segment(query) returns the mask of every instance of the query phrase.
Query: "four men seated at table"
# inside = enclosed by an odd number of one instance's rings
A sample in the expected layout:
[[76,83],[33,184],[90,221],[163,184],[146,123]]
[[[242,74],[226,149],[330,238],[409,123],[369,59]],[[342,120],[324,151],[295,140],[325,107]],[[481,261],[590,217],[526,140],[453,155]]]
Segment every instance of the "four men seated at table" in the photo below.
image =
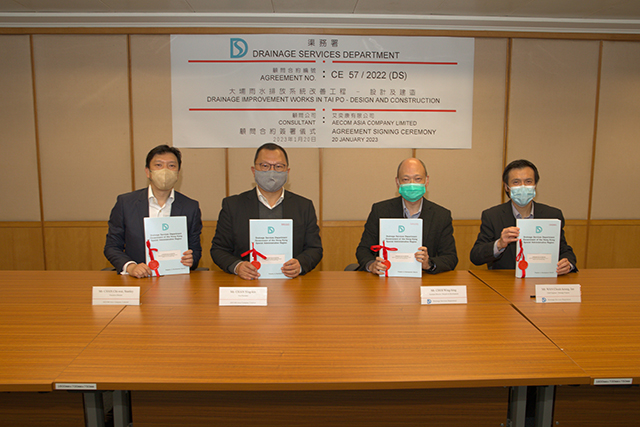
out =
[[181,260],[182,264],[193,269],[197,268],[202,252],[200,237],[202,226],[199,203],[174,190],[175,185],[178,179],[182,161],[180,151],[176,148],[165,145],[161,145],[152,149],[146,157],[145,172],[149,182],[149,187],[117,196],[116,203],[112,210],[108,224],[108,232],[103,253],[119,274],[128,274],[136,278],[151,277],[152,271],[145,262],[145,245],[144,218],[149,217],[187,216],[188,251],[184,252]]
[[515,160],[507,165],[503,173],[504,190],[511,200],[484,211],[481,217],[481,228],[476,241],[470,253],[470,258],[473,264],[478,265],[487,264],[489,269],[515,269],[516,255],[516,244],[520,231],[516,224],[516,219],[540,218],[545,219],[560,219],[561,225],[558,263],[556,271],[558,275],[566,274],[572,271],[576,271],[576,257],[571,247],[567,244],[564,233],[564,218],[561,210],[550,206],[532,201],[536,194],[535,190],[539,179],[539,174],[535,165],[527,160]]
[[422,242],[414,256],[422,265],[423,271],[433,274],[453,270],[458,261],[453,233],[452,219],[450,211],[424,198],[429,180],[425,164],[420,160],[415,158],[409,158],[400,163],[397,170],[396,183],[400,196],[373,204],[372,208],[365,225],[364,231],[356,251],[356,255],[359,265],[358,270],[370,272],[377,275],[382,274],[387,268],[382,257],[378,256],[372,251],[371,246],[379,244],[379,238],[380,218],[421,218],[423,222]]
[[[251,169],[256,183],[255,188],[223,200],[210,252],[214,263],[224,271],[248,280],[258,279],[260,275],[255,266],[241,255],[249,251],[249,219],[293,219],[292,258],[283,263],[281,270],[286,277],[293,278],[312,271],[322,259],[323,251],[315,210],[312,201],[284,189],[290,170],[286,150],[275,143],[266,143],[257,149]],[[151,276],[152,272],[145,262],[144,217],[187,216],[188,248],[180,262],[192,269],[197,268],[201,255],[200,235],[202,227],[199,203],[174,190],[181,166],[181,152],[175,148],[162,144],[150,151],[147,157],[145,171],[150,183],[148,188],[120,195],[111,213],[104,254],[120,274],[127,274],[138,278]],[[423,226],[421,245],[414,255],[424,272],[432,274],[453,270],[458,263],[451,212],[425,198],[429,177],[424,163],[416,158],[407,158],[399,164],[395,180],[400,196],[373,204],[356,251],[358,270],[383,275],[388,264],[371,249],[379,244],[380,218],[421,218]],[[539,218],[560,219],[564,228],[564,219],[561,210],[533,201],[539,177],[537,167],[527,160],[516,160],[506,167],[503,174],[504,188],[511,201],[483,211],[480,232],[470,254],[471,260],[476,265],[487,264],[489,269],[515,269],[515,244],[519,235],[516,219]],[[562,228],[557,273],[561,275],[577,270],[575,253],[567,243]]]

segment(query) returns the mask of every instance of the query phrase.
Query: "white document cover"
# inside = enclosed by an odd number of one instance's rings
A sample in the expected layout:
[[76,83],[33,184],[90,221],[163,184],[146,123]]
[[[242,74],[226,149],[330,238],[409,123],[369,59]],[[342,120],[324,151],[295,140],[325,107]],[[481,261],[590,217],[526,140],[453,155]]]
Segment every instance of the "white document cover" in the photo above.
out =
[[557,277],[556,271],[559,254],[559,248],[561,225],[561,221],[557,219],[517,219],[516,224],[520,229],[519,239],[516,243],[516,269],[515,273],[517,278],[536,277]]
[[185,216],[175,216],[173,217],[144,218],[146,255],[146,263],[152,271],[154,276],[185,274],[189,274],[189,267],[182,265],[181,260],[184,252],[188,250],[187,220]]
[[250,261],[255,262],[260,274],[260,279],[283,279],[288,278],[282,273],[281,269],[284,263],[292,258],[293,220],[289,219],[265,220],[252,220],[250,222],[250,239],[249,243],[252,253],[249,253]]
[[385,247],[386,249],[386,259],[390,264],[388,267],[388,277],[422,277],[422,264],[416,260],[415,255],[422,243],[422,235],[423,228],[422,219],[418,218],[414,219],[392,219],[380,218],[380,241],[379,245],[383,246],[380,250],[379,256],[385,259]]

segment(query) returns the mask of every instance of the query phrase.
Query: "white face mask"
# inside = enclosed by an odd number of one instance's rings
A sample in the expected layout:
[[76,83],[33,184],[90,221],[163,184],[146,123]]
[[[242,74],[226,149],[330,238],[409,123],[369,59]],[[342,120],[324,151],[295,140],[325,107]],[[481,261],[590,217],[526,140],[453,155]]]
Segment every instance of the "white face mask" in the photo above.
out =
[[178,171],[171,170],[166,168],[156,170],[150,170],[151,180],[155,187],[161,190],[171,190],[176,183],[178,179]]
[[510,187],[510,197],[515,204],[521,207],[524,207],[532,201],[536,194],[535,190],[535,186],[520,186],[516,187]]

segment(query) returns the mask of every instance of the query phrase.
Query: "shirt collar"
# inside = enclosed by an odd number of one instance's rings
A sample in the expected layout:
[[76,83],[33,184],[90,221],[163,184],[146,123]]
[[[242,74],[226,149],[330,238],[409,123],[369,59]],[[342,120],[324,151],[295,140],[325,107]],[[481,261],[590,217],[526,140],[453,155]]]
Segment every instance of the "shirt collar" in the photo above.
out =
[[[150,203],[152,202],[158,205],[158,202],[153,192],[151,185],[149,185],[148,190],[148,199]],[[173,188],[167,200],[166,204],[171,204],[175,198],[175,191]]]
[[404,218],[418,218],[420,217],[423,206],[424,198],[421,198],[420,208],[416,214],[412,215],[409,214],[409,211],[406,206],[405,199],[401,197],[403,208],[403,212]]
[[516,208],[513,202],[511,202],[512,212],[515,218],[518,219],[533,219],[534,217],[534,205],[536,205],[532,203],[531,210],[531,212],[529,216],[525,218],[523,218]]
[[256,189],[258,198],[262,204],[266,206],[267,208],[272,209],[278,206],[283,201],[284,197],[285,190],[283,186],[281,195],[272,208],[268,202],[266,197],[262,194],[257,185],[256,184]]

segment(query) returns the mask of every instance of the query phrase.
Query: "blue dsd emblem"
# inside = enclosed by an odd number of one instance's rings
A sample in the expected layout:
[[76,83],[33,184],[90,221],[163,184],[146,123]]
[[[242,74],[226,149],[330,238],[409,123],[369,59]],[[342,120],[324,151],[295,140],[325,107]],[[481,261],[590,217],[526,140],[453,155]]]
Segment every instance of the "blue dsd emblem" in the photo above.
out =
[[238,38],[230,38],[230,58],[242,58],[247,54],[248,50],[248,45],[244,39]]
[[163,231],[167,231],[169,229],[169,225],[167,223],[163,223],[162,225],[162,229]]
[[268,234],[273,234],[275,232],[275,228],[271,226],[269,226],[267,230],[268,232]]
[[538,234],[542,232],[543,230],[544,229],[540,226],[536,226],[536,233]]
[[403,225],[399,225],[398,228],[398,232],[401,233],[405,231],[405,227]]

